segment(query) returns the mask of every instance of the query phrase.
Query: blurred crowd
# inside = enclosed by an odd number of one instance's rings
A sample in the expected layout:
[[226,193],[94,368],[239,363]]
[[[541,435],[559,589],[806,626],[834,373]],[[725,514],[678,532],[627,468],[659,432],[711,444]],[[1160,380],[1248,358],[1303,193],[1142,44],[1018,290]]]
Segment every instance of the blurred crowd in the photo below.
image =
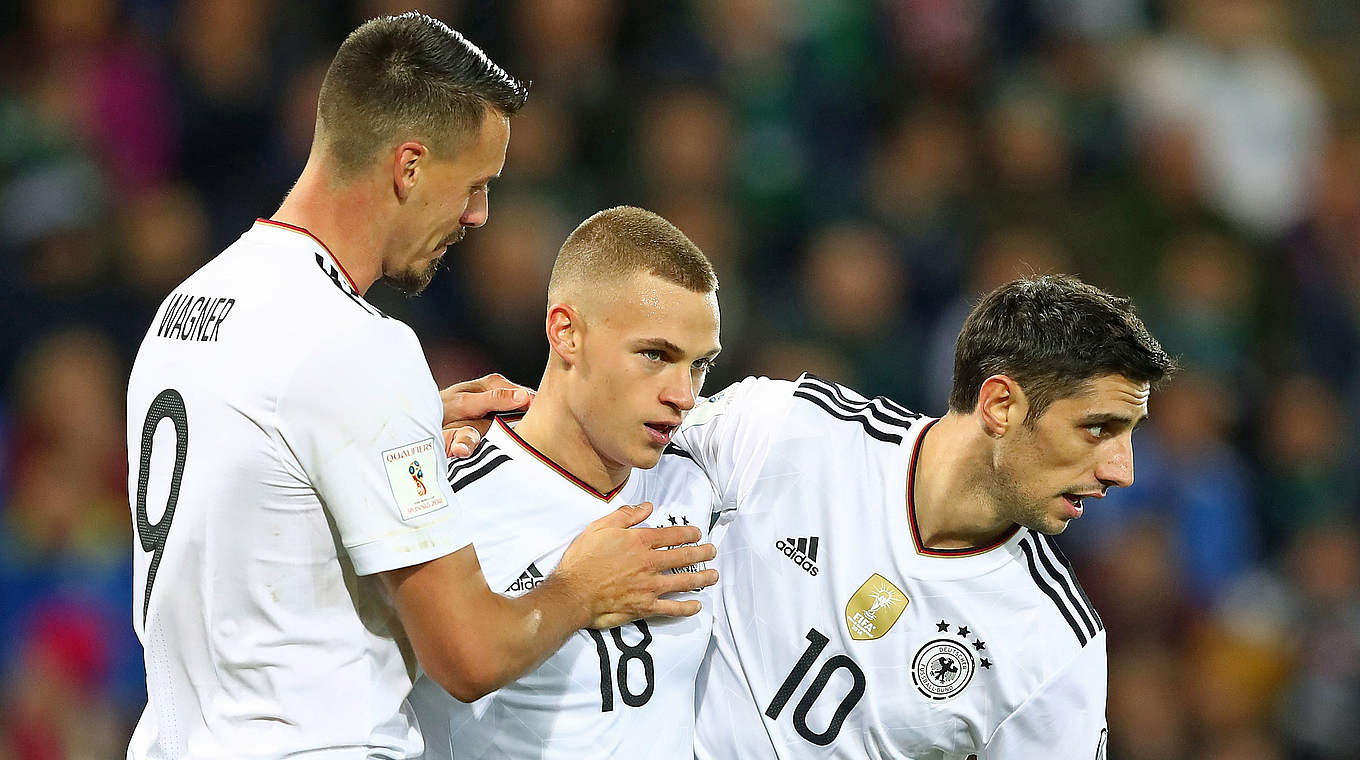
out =
[[[418,299],[375,287],[371,299],[416,328],[440,385],[496,370],[532,386],[543,366],[542,308],[548,270],[560,240],[587,214],[622,202],[647,207],[674,221],[712,257],[720,274],[724,353],[707,389],[751,373],[790,377],[805,369],[932,414],[944,413],[956,330],[977,295],[1019,274],[1062,270],[1134,298],[1151,327],[1186,369],[1151,401],[1151,422],[1137,437],[1137,483],[1097,504],[1062,537],[1110,631],[1110,755],[1128,760],[1338,760],[1360,758],[1360,418],[1345,411],[1360,381],[1360,3],[1327,0],[692,0],[662,4],[610,0],[438,0],[414,4],[466,33],[533,89],[529,104],[514,122],[505,176],[492,187],[490,223],[450,251],[447,271]],[[131,533],[126,491],[123,393],[133,353],[159,302],[175,284],[278,205],[309,151],[318,81],[342,36],[367,17],[409,9],[411,2],[294,3],[283,0],[30,0],[0,5],[0,617],[0,757],[48,760],[120,757],[145,698],[140,648],[131,629]]]

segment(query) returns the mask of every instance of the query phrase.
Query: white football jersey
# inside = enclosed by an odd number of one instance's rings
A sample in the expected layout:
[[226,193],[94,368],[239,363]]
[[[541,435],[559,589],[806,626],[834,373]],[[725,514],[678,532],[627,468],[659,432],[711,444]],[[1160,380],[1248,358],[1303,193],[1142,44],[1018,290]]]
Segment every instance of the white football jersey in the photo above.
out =
[[[699,599],[705,608],[693,617],[641,619],[606,631],[580,630],[536,670],[473,703],[459,703],[426,677],[419,679],[411,699],[425,737],[428,759],[524,758],[536,760],[629,757],[692,759],[696,676],[709,642],[713,620],[708,589],[670,597]],[[557,566],[568,546],[588,524],[623,505],[651,501],[655,509],[643,526],[695,525],[707,539],[715,497],[708,480],[689,458],[669,450],[654,469],[634,469],[624,484],[608,494],[596,491],[550,461],[517,435],[505,418],[499,418],[472,457],[451,464],[449,479],[464,509],[460,518],[475,547],[489,585],[511,597],[529,592]]]
[[720,575],[713,643],[699,675],[696,756],[715,760],[806,757],[1019,760],[1042,758],[1085,760],[1104,757],[1106,664],[1104,627],[1051,538],[1016,527],[992,546],[948,552],[920,546],[911,499],[916,451],[933,421],[883,398],[870,399],[806,374],[796,382],[749,378],[704,401],[689,414],[674,442],[706,470],[719,494],[723,523],[733,516],[716,560]]
[[456,529],[454,497],[445,479],[441,400],[414,333],[365,302],[326,247],[304,230],[261,219],[231,246],[176,288],[161,306],[139,350],[128,388],[129,491],[135,532],[134,623],[145,652],[149,701],[131,740],[128,758],[418,758],[423,745],[407,702],[416,663],[373,574],[437,558],[468,544]]

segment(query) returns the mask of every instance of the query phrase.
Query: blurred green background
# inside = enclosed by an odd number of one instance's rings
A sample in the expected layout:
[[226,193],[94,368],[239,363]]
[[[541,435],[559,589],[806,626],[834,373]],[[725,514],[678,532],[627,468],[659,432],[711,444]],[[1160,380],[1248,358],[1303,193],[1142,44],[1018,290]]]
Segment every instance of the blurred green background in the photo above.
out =
[[[1135,299],[1148,323],[1187,370],[1152,400],[1152,423],[1137,438],[1137,484],[1099,503],[1061,538],[1110,631],[1110,756],[1131,760],[1335,760],[1360,758],[1360,562],[1356,416],[1346,412],[1360,389],[1360,7],[1351,0],[708,0],[646,4],[613,0],[444,1],[415,6],[451,23],[534,88],[513,129],[505,175],[491,191],[491,221],[449,252],[449,270],[416,300],[375,287],[371,299],[416,328],[440,385],[497,370],[534,385],[545,358],[541,320],[547,273],[559,242],[585,215],[615,204],[643,205],[673,220],[714,259],[722,284],[724,354],[707,390],[750,373],[790,377],[805,369],[935,415],[944,412],[955,332],[977,294],[1019,274],[1063,270]],[[131,357],[159,302],[176,283],[276,207],[306,159],[319,79],[344,34],[366,18],[411,7],[378,0],[326,3],[273,0],[29,0],[0,7],[0,725],[0,758],[120,758],[145,698],[140,648],[133,634],[123,401]]]

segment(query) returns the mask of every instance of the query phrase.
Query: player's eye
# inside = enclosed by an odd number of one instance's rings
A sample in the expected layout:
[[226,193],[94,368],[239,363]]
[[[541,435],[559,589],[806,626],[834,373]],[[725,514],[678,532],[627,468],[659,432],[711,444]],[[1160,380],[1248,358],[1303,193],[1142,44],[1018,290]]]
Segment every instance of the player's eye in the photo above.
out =
[[1097,423],[1099,424],[1088,425],[1083,428],[1094,437],[1099,438],[1103,437],[1107,426],[1103,423]]
[[660,350],[652,349],[645,349],[638,352],[641,355],[648,360],[654,362],[659,362],[664,360],[664,356]]
[[715,364],[715,361],[711,359],[700,359],[693,363],[693,369],[703,373],[706,373],[712,370]]

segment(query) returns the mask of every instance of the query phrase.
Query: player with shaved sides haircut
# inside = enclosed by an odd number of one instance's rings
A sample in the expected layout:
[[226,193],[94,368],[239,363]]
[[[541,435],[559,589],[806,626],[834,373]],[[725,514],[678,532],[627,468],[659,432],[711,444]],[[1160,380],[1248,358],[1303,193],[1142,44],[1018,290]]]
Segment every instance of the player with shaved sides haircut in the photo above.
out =
[[[707,537],[715,502],[709,481],[690,459],[678,454],[669,442],[685,412],[691,409],[720,348],[717,281],[707,257],[680,231],[656,214],[630,206],[598,212],[578,227],[561,247],[551,278],[546,318],[549,358],[535,401],[523,418],[500,416],[476,452],[451,468],[450,487],[469,507],[463,518],[490,585],[516,598],[531,591],[557,566],[574,534],[619,504],[645,499],[656,505],[649,525],[696,527]],[[579,630],[538,669],[469,706],[451,699],[430,682],[418,683],[412,699],[428,739],[428,758],[524,758],[643,757],[691,760],[694,740],[695,676],[709,641],[711,614],[669,619],[619,616],[610,630]],[[708,592],[683,590],[665,597],[675,604],[696,604]]]
[[631,529],[651,513],[649,505],[620,501],[573,530],[569,548],[533,592],[511,599],[489,589],[460,517],[471,505],[447,482],[448,454],[468,451],[481,440],[477,429],[453,423],[527,405],[531,393],[495,376],[438,390],[414,332],[364,298],[377,279],[417,293],[429,283],[448,247],[487,221],[489,184],[503,168],[513,115],[524,104],[528,90],[459,33],[429,16],[414,12],[367,21],[342,42],[321,88],[314,145],[300,177],[279,208],[173,290],[159,309],[141,345],[128,385],[128,484],[134,539],[134,625],[145,650],[148,702],[131,739],[127,758],[305,758],[413,760],[423,755],[422,736],[406,698],[420,669],[451,693],[472,700],[529,671],[583,627],[658,615],[694,615],[699,601],[660,598],[665,592],[711,586],[714,573],[667,572],[713,556],[696,526]]

